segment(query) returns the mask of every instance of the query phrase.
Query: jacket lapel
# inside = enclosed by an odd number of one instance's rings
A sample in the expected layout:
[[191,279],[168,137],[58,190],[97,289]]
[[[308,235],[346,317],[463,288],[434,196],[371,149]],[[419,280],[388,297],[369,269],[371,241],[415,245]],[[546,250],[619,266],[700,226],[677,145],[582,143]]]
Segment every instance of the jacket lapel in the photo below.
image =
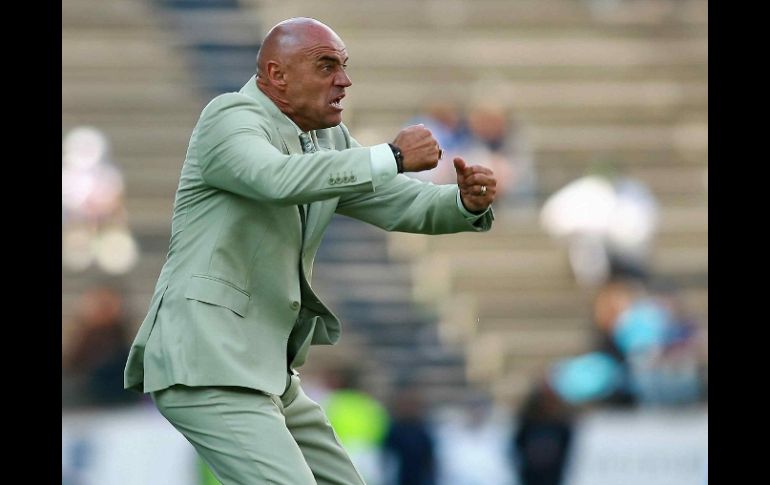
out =
[[[269,98],[260,91],[256,84],[256,76],[252,76],[246,84],[241,88],[240,93],[252,98],[270,115],[276,129],[281,137],[286,153],[291,154],[301,154],[303,151],[295,128]],[[336,201],[320,201],[309,205],[308,214],[303,214],[298,206],[298,217],[303,230],[303,239],[306,243],[319,236],[314,232],[319,229],[323,230],[325,226],[319,228],[318,222],[322,219],[328,222],[336,206]],[[331,141],[328,137],[327,130],[315,131],[318,150],[332,150]]]

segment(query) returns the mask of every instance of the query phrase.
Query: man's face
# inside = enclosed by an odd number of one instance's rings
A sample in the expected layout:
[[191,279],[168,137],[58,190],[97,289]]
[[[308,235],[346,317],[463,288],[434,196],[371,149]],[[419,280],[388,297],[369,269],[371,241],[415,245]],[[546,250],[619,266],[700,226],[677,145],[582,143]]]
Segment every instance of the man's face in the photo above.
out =
[[306,41],[288,60],[286,68],[287,85],[285,94],[292,113],[292,118],[304,131],[334,127],[341,123],[343,109],[340,102],[345,95],[345,88],[351,86],[352,82],[345,72],[348,56],[344,45],[338,37],[330,32],[320,30],[308,36]]

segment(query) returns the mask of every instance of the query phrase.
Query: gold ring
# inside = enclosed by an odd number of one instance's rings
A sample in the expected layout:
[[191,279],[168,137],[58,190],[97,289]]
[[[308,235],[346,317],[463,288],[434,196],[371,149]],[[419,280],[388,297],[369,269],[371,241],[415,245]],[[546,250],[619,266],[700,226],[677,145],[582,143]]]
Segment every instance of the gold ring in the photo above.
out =
[[480,195],[483,196],[485,195],[487,191],[487,187],[484,185],[482,185],[480,191]]

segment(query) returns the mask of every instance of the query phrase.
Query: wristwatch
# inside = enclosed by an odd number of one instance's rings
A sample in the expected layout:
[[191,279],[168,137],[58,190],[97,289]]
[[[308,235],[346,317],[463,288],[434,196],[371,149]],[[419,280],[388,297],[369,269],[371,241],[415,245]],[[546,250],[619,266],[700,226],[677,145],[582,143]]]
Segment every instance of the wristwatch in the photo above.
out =
[[404,173],[403,162],[403,155],[399,147],[390,143],[388,144],[391,149],[397,165],[397,173]]

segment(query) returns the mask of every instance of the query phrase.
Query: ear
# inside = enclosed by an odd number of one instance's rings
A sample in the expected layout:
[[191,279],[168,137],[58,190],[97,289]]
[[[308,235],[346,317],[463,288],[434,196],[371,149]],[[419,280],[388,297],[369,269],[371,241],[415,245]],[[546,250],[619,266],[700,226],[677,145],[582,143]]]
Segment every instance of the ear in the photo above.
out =
[[280,64],[276,61],[268,61],[266,68],[267,72],[267,77],[270,83],[280,88],[284,88],[286,85],[285,72]]

